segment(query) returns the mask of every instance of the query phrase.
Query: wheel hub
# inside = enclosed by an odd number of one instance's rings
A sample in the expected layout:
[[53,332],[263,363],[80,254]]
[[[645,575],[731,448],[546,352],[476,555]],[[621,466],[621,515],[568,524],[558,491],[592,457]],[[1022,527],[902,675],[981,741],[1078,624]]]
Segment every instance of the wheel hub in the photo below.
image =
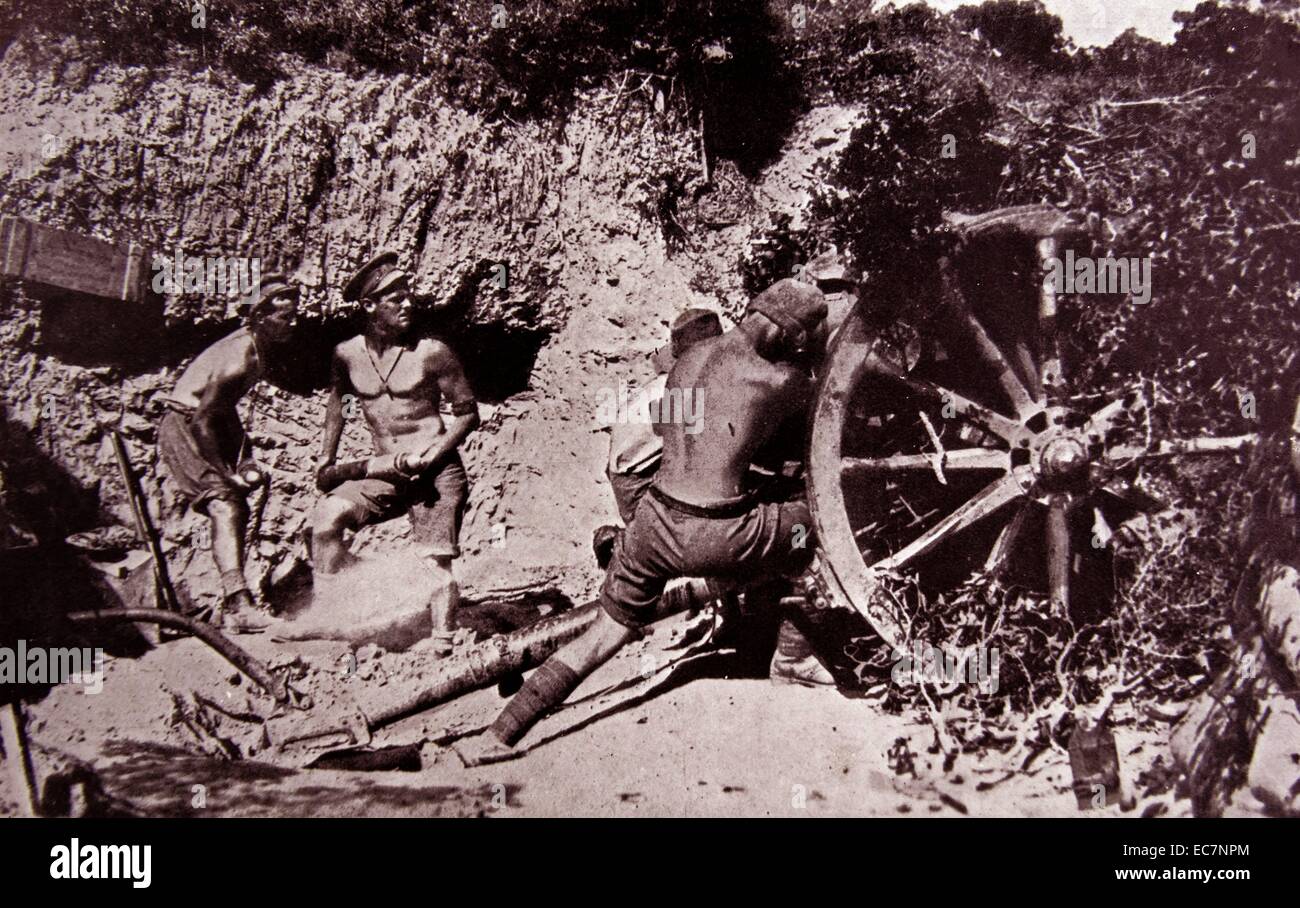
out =
[[1054,480],[1065,480],[1077,477],[1087,470],[1090,460],[1087,448],[1081,440],[1070,435],[1062,435],[1048,441],[1042,450],[1040,457],[1040,472],[1045,479]]

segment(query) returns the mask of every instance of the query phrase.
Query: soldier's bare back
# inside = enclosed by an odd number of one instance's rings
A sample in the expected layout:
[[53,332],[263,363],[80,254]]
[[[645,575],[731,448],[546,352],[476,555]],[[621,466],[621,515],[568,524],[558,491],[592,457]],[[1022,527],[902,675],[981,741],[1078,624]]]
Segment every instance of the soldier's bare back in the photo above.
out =
[[661,404],[656,430],[664,440],[664,461],[655,482],[672,497],[702,505],[744,494],[747,471],[757,452],[790,414],[805,410],[811,385],[806,371],[790,364],[773,362],[759,355],[738,328],[725,334],[699,342],[684,353],[669,373],[664,400],[682,399],[689,391],[699,407],[698,419],[690,423],[675,417],[673,408]]
[[263,369],[248,328],[240,328],[201,352],[185,370],[168,397],[175,402],[189,408],[198,408],[205,393],[210,388],[220,388],[225,391],[220,400],[230,409],[262,376]]

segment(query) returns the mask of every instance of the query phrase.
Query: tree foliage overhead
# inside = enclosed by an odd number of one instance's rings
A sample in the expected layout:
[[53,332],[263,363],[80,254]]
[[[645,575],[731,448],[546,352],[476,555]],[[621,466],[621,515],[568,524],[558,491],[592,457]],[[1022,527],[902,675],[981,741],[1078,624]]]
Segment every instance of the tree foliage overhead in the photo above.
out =
[[1066,44],[1060,18],[1047,12],[1040,0],[989,0],[977,6],[962,6],[954,12],[953,17],[960,26],[975,32],[995,51],[1010,60],[1046,68],[1059,68],[1066,62],[1062,53]]

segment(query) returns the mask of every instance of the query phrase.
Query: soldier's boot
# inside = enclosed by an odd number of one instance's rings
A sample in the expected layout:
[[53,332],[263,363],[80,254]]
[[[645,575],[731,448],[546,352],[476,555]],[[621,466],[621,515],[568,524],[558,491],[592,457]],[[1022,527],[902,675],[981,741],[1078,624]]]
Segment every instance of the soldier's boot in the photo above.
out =
[[769,668],[769,677],[775,683],[799,684],[809,686],[836,686],[836,680],[816,655],[813,646],[790,618],[784,618],[778,630],[776,645]]
[[214,612],[212,622],[228,634],[256,634],[266,630],[270,624],[269,618],[257,608],[251,595],[247,590],[238,590],[225,597],[221,605]]

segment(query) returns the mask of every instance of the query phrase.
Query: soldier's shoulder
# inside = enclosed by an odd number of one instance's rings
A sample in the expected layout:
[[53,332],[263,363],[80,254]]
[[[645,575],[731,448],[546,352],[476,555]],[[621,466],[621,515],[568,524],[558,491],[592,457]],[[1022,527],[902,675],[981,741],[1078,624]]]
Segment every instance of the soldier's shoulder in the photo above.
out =
[[361,354],[364,341],[364,335],[357,335],[344,340],[335,345],[334,350],[334,354],[341,358],[350,358]]
[[451,348],[447,341],[441,336],[436,334],[428,334],[420,337],[417,343],[417,349],[429,351],[450,351]]
[[252,335],[250,329],[246,326],[241,326],[217,340],[209,348],[241,349],[252,345]]
[[811,378],[806,369],[788,362],[771,362],[769,366],[768,379],[774,387],[784,391],[804,391],[811,382]]
[[431,361],[437,362],[458,361],[455,351],[445,340],[438,336],[428,335],[418,341],[416,347],[416,353]]
[[251,333],[247,327],[240,327],[218,341],[205,351],[205,354],[215,353],[218,359],[233,366],[241,364],[245,361],[252,362],[256,361],[256,347]]
[[204,382],[227,383],[241,380],[258,366],[257,352],[251,335],[246,328],[240,328],[210,345],[188,364],[180,380],[180,385],[197,377]]

